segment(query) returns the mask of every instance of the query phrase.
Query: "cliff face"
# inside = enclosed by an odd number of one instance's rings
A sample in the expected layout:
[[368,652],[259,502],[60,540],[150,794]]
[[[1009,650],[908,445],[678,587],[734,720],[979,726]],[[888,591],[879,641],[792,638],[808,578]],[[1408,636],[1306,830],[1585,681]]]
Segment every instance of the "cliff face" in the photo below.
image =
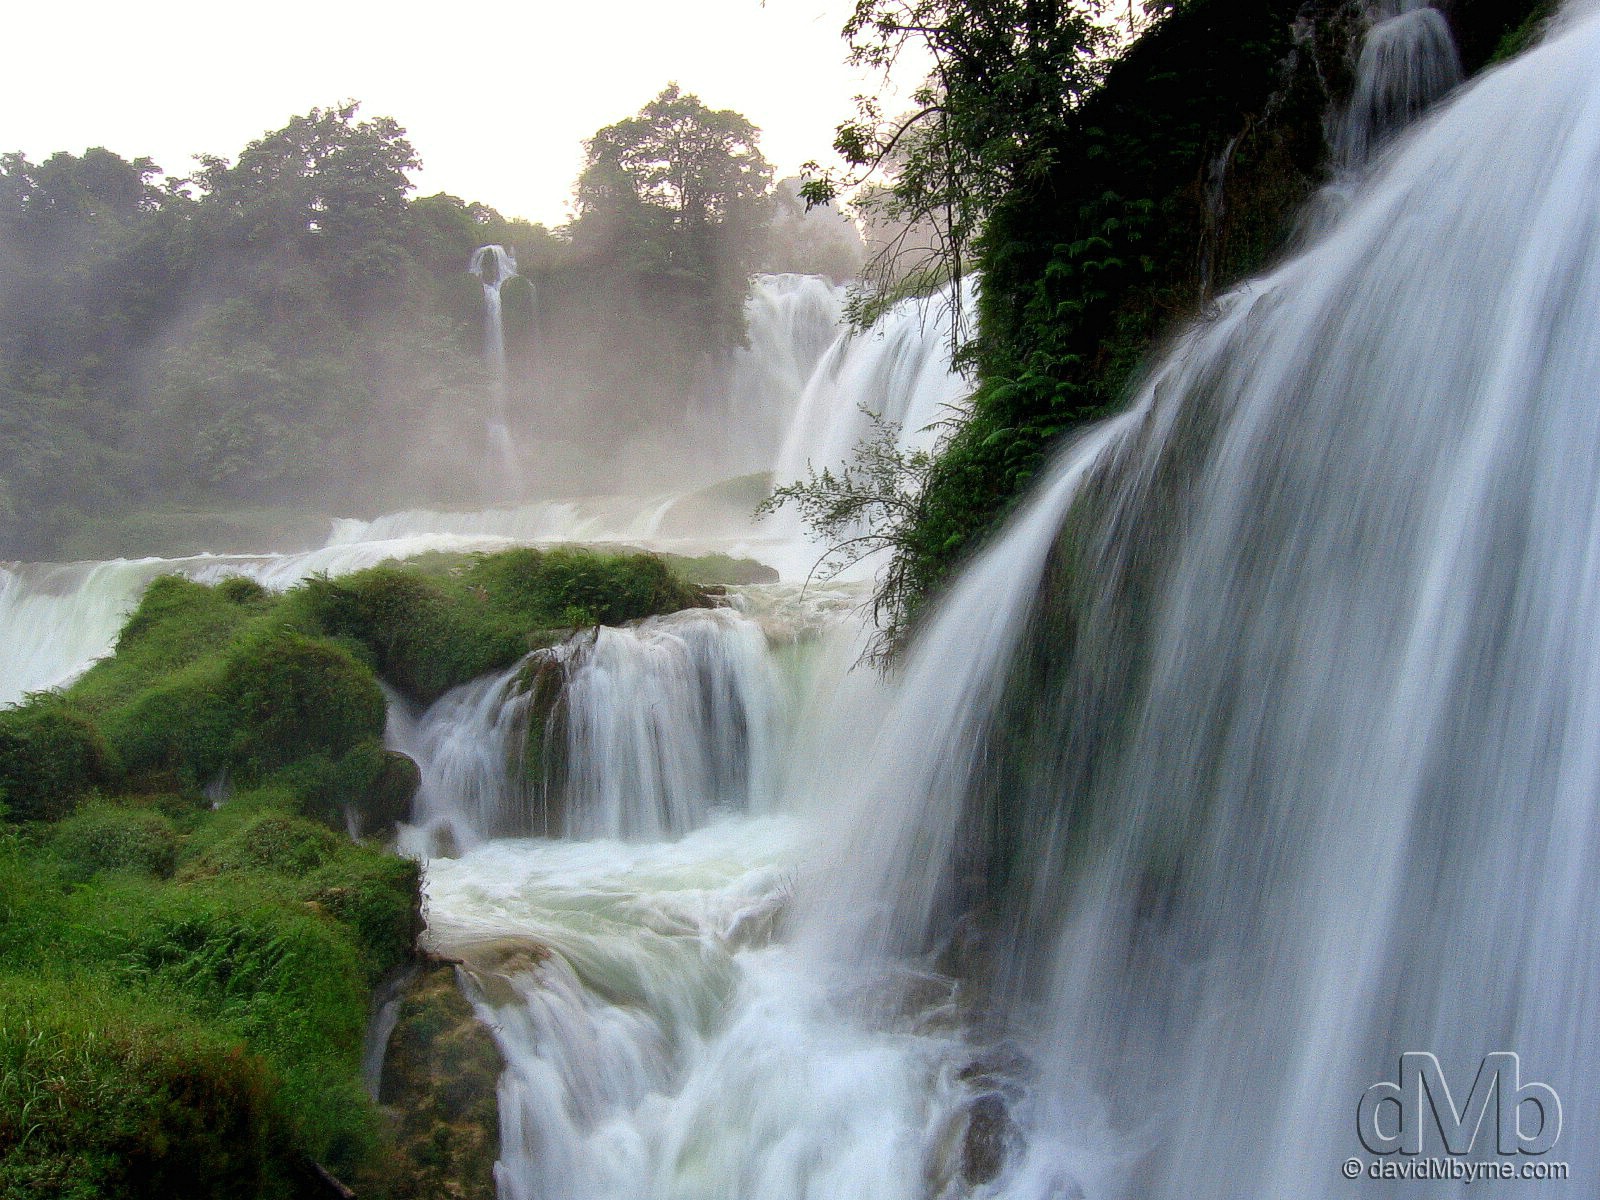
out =
[[[979,378],[968,421],[951,440],[931,476],[907,550],[913,590],[925,596],[941,584],[968,550],[1014,504],[1053,445],[1076,429],[1120,406],[1142,360],[1181,324],[1202,314],[1216,292],[1266,267],[1292,243],[1304,205],[1331,176],[1330,132],[1351,95],[1362,35],[1370,22],[1364,6],[1345,0],[1192,0],[1173,9],[1119,60],[1050,155],[1050,168],[993,211],[978,250],[983,283],[974,359]],[[1538,15],[1533,0],[1455,0],[1445,6],[1467,72],[1479,69]]]

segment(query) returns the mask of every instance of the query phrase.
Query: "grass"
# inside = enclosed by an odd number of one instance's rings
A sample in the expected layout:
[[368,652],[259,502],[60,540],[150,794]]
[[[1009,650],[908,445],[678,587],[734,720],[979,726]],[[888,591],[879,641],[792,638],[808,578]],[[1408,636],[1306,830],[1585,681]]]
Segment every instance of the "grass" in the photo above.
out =
[[[319,1163],[375,1200],[399,1188],[391,1134],[361,1086],[360,1063],[371,989],[411,958],[420,923],[417,865],[346,837],[346,815],[403,815],[416,782],[415,766],[381,746],[385,712],[380,677],[423,701],[593,621],[616,623],[698,603],[703,596],[655,555],[528,549],[388,565],[271,594],[247,579],[205,585],[172,576],[151,583],[109,656],[63,693],[36,696],[0,717],[0,1103],[0,1200],[45,1197],[277,1198],[319,1195],[310,1164]],[[227,802],[215,810],[205,788],[226,781]]]

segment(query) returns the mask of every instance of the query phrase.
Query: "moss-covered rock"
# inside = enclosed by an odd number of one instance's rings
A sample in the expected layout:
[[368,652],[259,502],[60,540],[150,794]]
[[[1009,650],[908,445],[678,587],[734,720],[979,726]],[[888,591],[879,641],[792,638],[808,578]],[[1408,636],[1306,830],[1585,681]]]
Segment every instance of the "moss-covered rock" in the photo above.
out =
[[391,1119],[396,1142],[395,1200],[494,1200],[496,1194],[493,1167],[500,1151],[496,1089],[504,1064],[488,1030],[479,1021],[459,988],[454,965],[431,960],[406,990],[384,1062],[380,1098]]
[[42,696],[19,708],[0,710],[0,794],[11,821],[56,820],[68,815],[88,791],[113,784],[119,775],[119,761],[91,718],[53,697]]

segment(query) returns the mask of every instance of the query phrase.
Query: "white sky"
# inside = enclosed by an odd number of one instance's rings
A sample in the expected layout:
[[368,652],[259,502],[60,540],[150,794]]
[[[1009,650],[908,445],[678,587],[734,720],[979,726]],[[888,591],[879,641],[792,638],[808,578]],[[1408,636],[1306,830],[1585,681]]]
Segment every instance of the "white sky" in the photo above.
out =
[[32,160],[100,144],[128,158],[149,155],[170,174],[186,174],[197,152],[236,156],[248,141],[310,109],[356,98],[364,116],[389,115],[405,127],[424,164],[416,195],[444,191],[550,225],[567,220],[584,137],[636,111],[672,79],[713,108],[735,108],[763,130],[762,149],[782,177],[812,158],[828,162],[834,125],[850,113],[853,94],[879,91],[876,80],[847,69],[841,31],[851,0],[481,0],[458,4],[321,0],[287,0],[245,5],[216,0],[159,0],[149,3],[65,2],[12,5],[3,20],[8,52],[0,77],[0,151],[21,150]]

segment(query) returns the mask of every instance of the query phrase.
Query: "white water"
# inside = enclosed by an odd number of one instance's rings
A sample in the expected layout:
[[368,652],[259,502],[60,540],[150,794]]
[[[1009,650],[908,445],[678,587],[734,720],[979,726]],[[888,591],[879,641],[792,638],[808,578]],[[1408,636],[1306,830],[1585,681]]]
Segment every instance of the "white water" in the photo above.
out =
[[[644,840],[680,837],[719,812],[768,810],[773,800],[779,732],[788,698],[758,624],[731,609],[692,609],[628,626],[586,631],[503,672],[455,688],[418,716],[397,696],[391,696],[387,744],[410,755],[421,768],[422,781],[404,843],[414,853],[455,852],[494,837],[537,835]],[[523,755],[540,696],[532,681],[541,675],[557,700],[547,726],[535,715],[532,731],[547,767],[530,778]]]
[[[1600,711],[1600,333],[1600,20],[1590,17],[1535,54],[1484,79],[1396,149],[1318,246],[1227,301],[1157,372],[1137,424],[1114,434],[1072,538],[1060,545],[1078,587],[1012,627],[1008,722],[983,749],[975,786],[928,790],[919,780],[948,756],[918,740],[885,753],[908,789],[874,798],[872,811],[915,810],[903,829],[880,831],[815,920],[823,939],[854,916],[876,942],[904,954],[960,936],[961,903],[991,905],[994,1009],[1036,1068],[1015,1109],[1025,1147],[996,1188],[1005,1197],[1266,1197],[1349,1195],[1341,1163],[1375,1164],[1356,1137],[1356,1101],[1410,1050],[1436,1053],[1460,1103],[1487,1052],[1520,1053],[1524,1079],[1547,1082],[1568,1101],[1559,1149],[1576,1194],[1592,1195],[1600,1168],[1591,1091],[1600,1071],[1600,945],[1592,915],[1600,898],[1600,760],[1593,734]],[[915,654],[906,678],[964,660],[967,643],[936,629]],[[1417,1182],[1406,1195],[1525,1194],[1529,1184]],[[991,553],[1017,571],[1039,568],[1027,521]],[[948,601],[955,611],[993,585],[972,572]],[[960,831],[966,856],[927,878]]]
[[1420,6],[1380,18],[1366,33],[1357,65],[1355,88],[1344,118],[1334,137],[1335,157],[1344,170],[1358,170],[1366,166],[1389,142],[1461,82],[1462,69],[1450,27],[1444,15],[1434,7]]
[[717,402],[699,413],[706,444],[718,450],[718,458],[705,464],[706,472],[733,476],[770,469],[796,408],[820,360],[839,337],[845,290],[816,275],[779,274],[756,276],[745,309],[748,344],[734,351],[728,382]]
[[509,428],[507,365],[504,332],[502,287],[508,279],[517,276],[517,263],[511,251],[499,245],[486,245],[475,250],[469,261],[468,272],[480,280],[484,292],[485,314],[485,364],[490,374],[494,410],[488,424],[487,437],[500,474],[499,496],[515,496],[521,492],[522,468]]
[[[971,382],[950,367],[952,325],[950,292],[924,299],[914,298],[899,302],[870,329],[837,337],[809,378],[773,466],[774,479],[781,484],[806,478],[809,467],[834,469],[850,460],[857,445],[874,432],[868,412],[898,430],[898,444],[903,450],[932,449],[943,423],[955,414],[971,391]],[[969,295],[963,306],[964,317],[972,302]]]
[[[1301,257],[1231,296],[1158,367],[1134,409],[1068,448],[1038,496],[947,597],[893,684],[816,670],[818,731],[792,762],[783,796],[795,818],[726,818],[672,843],[493,843],[429,870],[431,936],[474,954],[482,1007],[512,1065],[502,1086],[502,1195],[518,1197],[1006,1197],[1012,1200],[1330,1197],[1377,1189],[1341,1177],[1343,1162],[1377,1163],[1356,1138],[1356,1101],[1411,1049],[1436,1052],[1460,1100],[1486,1052],[1508,1050],[1567,1101],[1559,1156],[1583,1196],[1600,1173],[1592,1092],[1600,1067],[1593,1003],[1600,994],[1600,752],[1600,210],[1600,19],[1589,19],[1522,62],[1484,79],[1394,148],[1328,234]],[[1529,1195],[1529,1184],[1416,1182],[1406,1195]]]
[[[507,780],[518,727],[506,677],[476,683],[424,718],[396,710],[391,738],[425,761],[419,828],[448,831],[457,855],[427,864],[430,942],[466,959],[476,1002],[510,1063],[501,1084],[502,1196],[623,1200],[1276,1198],[1349,1194],[1339,1164],[1356,1156],[1355,1101],[1408,1050],[1436,1051],[1460,1095],[1484,1053],[1509,1049],[1569,1101],[1559,1153],[1585,1195],[1600,1171],[1594,1117],[1600,863],[1600,659],[1600,212],[1600,23],[1590,19],[1532,57],[1466,91],[1385,155],[1337,225],[1308,253],[1230,297],[1159,366],[1138,405],[1065,451],[1040,493],[944,601],[897,680],[841,673],[855,646],[836,632],[811,648],[756,643],[728,618],[706,631],[719,656],[811,688],[791,750],[757,770],[754,741],[702,700],[698,733],[640,700],[688,677],[647,631],[601,636],[613,697],[568,749],[592,769],[609,839],[502,838],[505,797],[533,811]],[[731,801],[714,768],[672,774],[655,757],[669,731],[705,762],[743,765]],[[324,553],[371,553],[414,523],[401,517]],[[1408,1194],[1458,1197],[1460,1185],[1414,1183]],[[898,377],[889,338],[871,378]],[[783,610],[759,594],[742,600],[748,614]],[[306,557],[251,560],[288,574]]]

